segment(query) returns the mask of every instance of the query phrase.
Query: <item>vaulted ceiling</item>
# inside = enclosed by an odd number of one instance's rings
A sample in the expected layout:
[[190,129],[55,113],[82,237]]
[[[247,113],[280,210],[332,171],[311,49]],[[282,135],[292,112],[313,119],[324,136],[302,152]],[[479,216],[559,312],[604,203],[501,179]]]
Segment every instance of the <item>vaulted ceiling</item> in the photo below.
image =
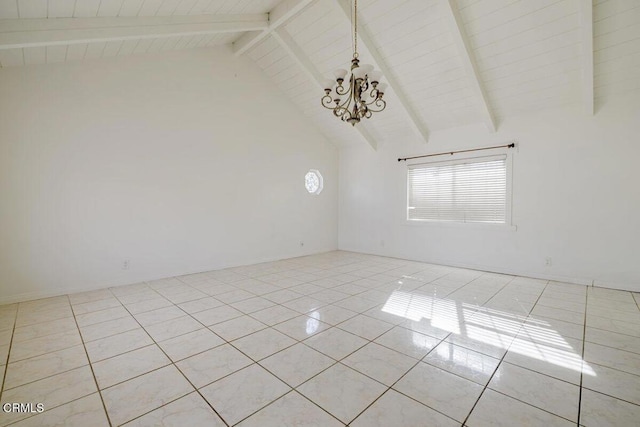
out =
[[349,0],[0,0],[0,66],[6,67],[79,60],[231,44],[236,54],[249,56],[296,105],[337,145],[391,143],[400,139],[426,142],[433,131],[482,122],[493,132],[505,117],[573,103],[582,103],[586,114],[593,114],[602,103],[620,94],[640,93],[640,0],[359,0],[360,59],[383,71],[390,88],[385,95],[389,107],[364,124],[353,127],[341,122],[320,106],[322,82],[338,68],[346,68],[351,58],[350,9]]

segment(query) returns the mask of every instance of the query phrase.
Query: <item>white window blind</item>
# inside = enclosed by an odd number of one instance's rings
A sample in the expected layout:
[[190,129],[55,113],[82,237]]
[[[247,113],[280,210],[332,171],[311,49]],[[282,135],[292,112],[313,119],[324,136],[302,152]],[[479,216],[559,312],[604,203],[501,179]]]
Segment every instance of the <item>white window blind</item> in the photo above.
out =
[[438,221],[484,223],[506,223],[507,199],[507,162],[506,155],[498,156],[463,159],[455,161],[429,163],[409,166],[408,173],[408,194],[407,219],[417,221]]

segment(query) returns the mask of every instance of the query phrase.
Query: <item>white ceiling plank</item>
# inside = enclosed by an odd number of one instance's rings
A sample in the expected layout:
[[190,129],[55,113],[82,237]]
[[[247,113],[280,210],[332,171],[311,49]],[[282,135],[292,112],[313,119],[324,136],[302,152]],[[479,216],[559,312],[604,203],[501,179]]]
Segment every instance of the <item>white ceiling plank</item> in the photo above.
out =
[[158,10],[157,15],[160,16],[166,16],[173,15],[175,11],[179,5],[181,1],[182,0],[165,0],[162,4]]
[[224,15],[141,17],[114,17],[5,20],[0,27],[0,50],[5,49],[83,43],[136,39],[143,39],[184,35],[197,35],[236,32],[264,29],[268,27],[268,16],[265,14],[251,15]]
[[455,0],[443,0],[443,16],[449,24],[456,48],[461,59],[472,89],[477,96],[486,127],[492,132],[496,132],[496,121],[483,86],[473,52],[470,46],[465,32],[464,25],[460,16],[458,7]]
[[585,110],[588,115],[593,115],[595,111],[594,98],[594,43],[593,20],[593,0],[580,0],[580,13],[582,41],[583,72],[582,93]]
[[18,11],[18,6],[16,0],[0,0],[0,19],[14,19],[19,18]]
[[24,65],[24,58],[23,49],[13,49],[9,50],[0,51],[0,68],[15,66],[20,66]]
[[32,48],[23,49],[24,61],[25,65],[42,64],[46,63],[46,47],[36,47]]
[[47,46],[46,51],[47,63],[60,63],[66,61],[67,53],[68,46],[64,45],[60,45],[58,46]]
[[111,16],[112,17],[118,16],[123,6],[124,0],[102,0],[99,7],[98,13],[97,15],[101,17]]
[[20,18],[46,18],[47,16],[48,3],[47,0],[18,0],[18,10]]
[[106,42],[100,42],[96,43],[92,43],[87,46],[87,49],[85,53],[84,59],[97,59],[102,57],[106,44]]
[[[284,28],[280,28],[271,33],[282,47],[298,64],[306,73],[312,81],[316,83],[318,88],[319,98],[322,96],[324,83],[324,77],[320,74],[311,61],[286,31]],[[376,151],[378,145],[376,141],[360,122],[358,125],[353,127],[372,148]]]
[[[408,98],[401,88],[400,84],[376,47],[371,36],[366,29],[361,27],[358,32],[359,37],[362,43],[372,56],[372,65],[382,72],[391,90],[396,96],[396,98],[400,101],[398,107],[403,110],[408,119],[409,124],[420,139],[426,144],[429,139],[429,133],[427,128],[409,102]],[[331,4],[336,4],[342,11],[345,19],[351,21],[351,8],[350,3],[346,0],[336,0]]]
[[105,48],[102,55],[104,57],[116,57],[121,47],[123,42],[121,41],[112,41],[106,43]]
[[86,52],[88,48],[88,44],[74,44],[69,46],[66,53],[66,62],[84,60]]
[[149,39],[144,39],[140,40],[133,51],[134,54],[143,54],[147,52],[147,51],[151,45],[153,43],[154,39],[148,38]]
[[137,46],[140,41],[141,40],[127,40],[123,41],[119,51],[118,50],[117,56],[124,56],[131,55]]
[[68,18],[73,16],[76,0],[49,0],[48,5],[48,18]]
[[189,13],[194,6],[196,4],[197,0],[182,0],[176,8],[174,12],[174,15],[185,15],[189,14]]
[[163,2],[162,0],[145,0],[137,16],[155,16],[160,8]]
[[121,5],[120,9],[117,13],[117,16],[127,17],[128,16],[137,16],[143,4],[144,0],[124,0],[123,4]]
[[166,39],[165,43],[161,49],[162,50],[173,50],[180,39],[180,37],[174,37],[172,38]]
[[285,23],[316,0],[282,0],[269,14],[269,28],[257,33],[247,33],[233,43],[234,53],[240,55],[247,51]]
[[75,7],[74,14],[73,16],[78,18],[91,17],[96,17],[98,14],[98,10],[100,6],[100,0],[84,0],[80,1],[77,1]]

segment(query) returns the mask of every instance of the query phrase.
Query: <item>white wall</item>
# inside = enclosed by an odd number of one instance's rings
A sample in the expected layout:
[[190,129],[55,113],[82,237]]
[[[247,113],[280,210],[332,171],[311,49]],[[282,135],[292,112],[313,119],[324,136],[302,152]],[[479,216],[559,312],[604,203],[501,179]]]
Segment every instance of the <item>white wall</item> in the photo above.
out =
[[[233,57],[226,47],[65,64],[0,69],[0,303],[137,281],[331,250],[337,248],[337,151],[249,60]],[[324,173],[324,191],[319,197],[307,194],[302,179],[311,167]],[[130,259],[130,269],[123,270],[123,260]]]
[[[456,129],[433,134],[428,145],[407,145],[400,141],[387,144],[375,152],[368,147],[358,147],[340,153],[340,190],[339,245],[342,249],[480,269],[589,284],[640,291],[640,103],[637,97],[603,105],[595,117],[587,117],[579,106],[503,120],[496,134],[490,134],[482,126]],[[404,221],[406,201],[406,165],[397,161],[398,157],[503,144],[517,140],[519,150],[514,153],[513,180],[513,221],[518,231],[474,227],[433,225],[411,226]],[[552,266],[545,267],[545,257],[552,257]]]

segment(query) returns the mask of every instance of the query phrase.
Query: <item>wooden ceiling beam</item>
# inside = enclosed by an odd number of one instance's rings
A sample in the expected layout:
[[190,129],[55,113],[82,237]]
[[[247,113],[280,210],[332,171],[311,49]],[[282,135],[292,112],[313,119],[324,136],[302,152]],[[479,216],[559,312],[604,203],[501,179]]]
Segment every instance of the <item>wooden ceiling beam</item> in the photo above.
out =
[[246,52],[284,24],[316,0],[282,0],[269,14],[269,23],[268,27],[258,32],[250,32],[242,36],[232,44],[235,55],[240,55]]
[[441,0],[443,3],[443,16],[448,23],[456,47],[472,89],[478,99],[484,122],[489,131],[495,132],[497,128],[496,120],[491,107],[476,63],[474,54],[467,37],[457,4],[455,0]]

